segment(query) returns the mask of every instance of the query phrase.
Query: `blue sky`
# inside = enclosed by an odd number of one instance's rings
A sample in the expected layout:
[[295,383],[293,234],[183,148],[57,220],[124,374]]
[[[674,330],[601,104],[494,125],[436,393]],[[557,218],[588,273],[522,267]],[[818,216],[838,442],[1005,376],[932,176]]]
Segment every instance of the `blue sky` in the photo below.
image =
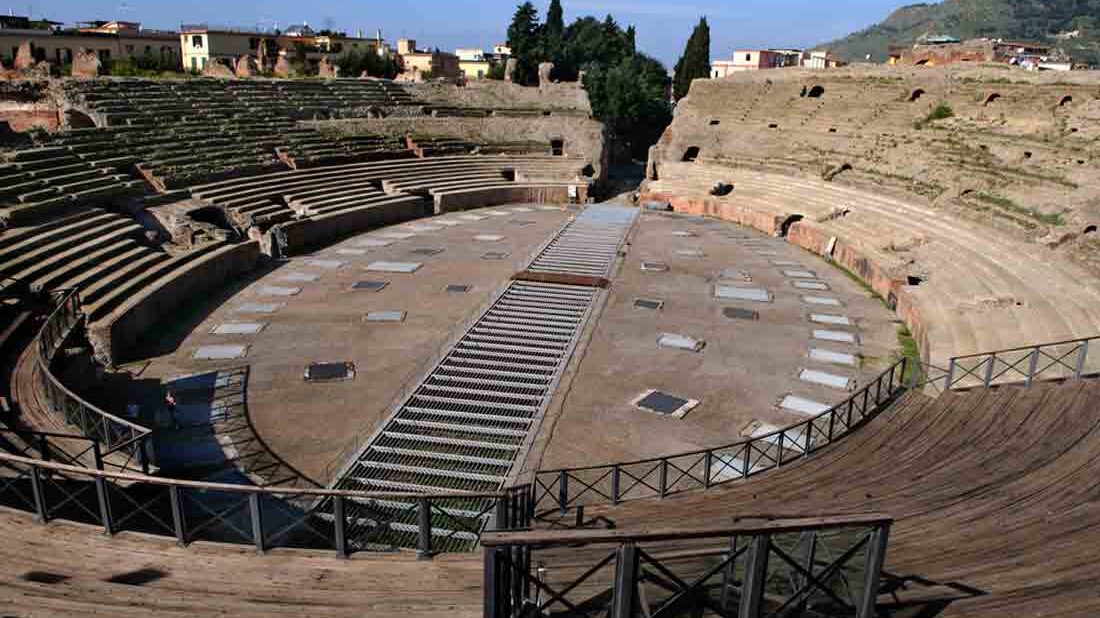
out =
[[[388,41],[404,36],[417,39],[418,44],[451,50],[459,46],[489,46],[505,38],[505,31],[518,0],[407,0],[403,2],[332,0],[305,2],[298,0],[193,0],[170,2],[163,0],[9,0],[8,6],[0,6],[22,15],[30,9],[33,15],[67,22],[96,19],[121,19],[144,22],[147,27],[176,28],[182,21],[252,27],[258,24],[283,26],[308,21],[313,27],[333,27],[354,33],[359,28],[370,34],[380,27]],[[669,64],[674,63],[700,14],[707,16],[712,28],[712,57],[725,59],[735,47],[801,47],[838,37],[879,21],[906,0],[846,0],[840,3],[805,0],[684,0],[563,0],[567,22],[580,15],[603,16],[611,12],[620,23],[637,26],[639,48]],[[542,16],[549,0],[535,1]]]

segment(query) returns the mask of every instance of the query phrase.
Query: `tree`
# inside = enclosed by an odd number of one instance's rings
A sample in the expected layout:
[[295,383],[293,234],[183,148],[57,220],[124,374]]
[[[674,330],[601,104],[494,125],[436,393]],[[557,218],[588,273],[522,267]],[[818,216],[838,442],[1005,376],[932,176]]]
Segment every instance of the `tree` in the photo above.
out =
[[547,17],[545,27],[546,38],[550,40],[556,39],[560,41],[564,34],[565,29],[563,11],[560,0],[551,0],[547,13]]
[[520,4],[514,15],[512,22],[508,29],[507,43],[511,49],[512,57],[516,59],[517,65],[513,79],[517,84],[530,85],[537,83],[537,67],[541,59],[542,47],[540,38],[541,32],[537,10],[530,1]]
[[606,124],[613,138],[625,145],[634,159],[645,159],[650,145],[655,144],[671,120],[671,112],[665,95],[667,72],[663,64],[656,60],[643,54],[633,54],[608,67],[592,67],[585,77],[585,86],[589,93],[594,115]]
[[678,100],[687,95],[692,81],[698,78],[710,78],[710,35],[709,26],[704,16],[694,30],[685,47],[685,51],[676,64],[674,80],[674,96]]

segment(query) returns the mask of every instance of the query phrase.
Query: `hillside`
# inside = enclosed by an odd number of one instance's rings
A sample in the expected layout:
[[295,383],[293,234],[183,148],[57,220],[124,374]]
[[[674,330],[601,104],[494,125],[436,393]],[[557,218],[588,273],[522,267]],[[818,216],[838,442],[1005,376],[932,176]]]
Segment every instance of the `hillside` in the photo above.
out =
[[[874,61],[884,61],[889,45],[910,45],[925,35],[942,34],[964,39],[980,37],[1035,40],[1055,45],[1068,53],[1077,61],[1093,64],[1100,63],[1100,0],[946,0],[938,4],[914,4],[899,8],[882,22],[838,40],[821,44],[818,48],[829,48],[837,55],[848,60],[860,60],[870,53]],[[1080,36],[1070,39],[1057,39],[1055,34],[1078,31]]]

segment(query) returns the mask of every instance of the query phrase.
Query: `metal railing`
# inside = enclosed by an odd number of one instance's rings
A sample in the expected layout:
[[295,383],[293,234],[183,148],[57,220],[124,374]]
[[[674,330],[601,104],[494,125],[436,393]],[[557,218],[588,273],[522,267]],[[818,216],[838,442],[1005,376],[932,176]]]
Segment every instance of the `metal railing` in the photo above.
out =
[[[35,369],[38,382],[45,400],[53,412],[62,416],[66,422],[80,429],[85,436],[98,442],[102,447],[102,456],[107,465],[129,471],[135,460],[143,473],[149,473],[151,457],[151,430],[135,423],[108,413],[86,401],[65,386],[51,371],[52,361],[60,348],[71,333],[83,320],[78,293],[74,290],[58,291],[57,306],[47,319],[37,337],[38,357]],[[108,457],[118,452],[122,457]]]
[[[409,547],[404,541],[411,535],[420,556],[474,549],[483,531],[530,528],[532,508],[530,485],[484,495],[458,492],[427,495],[405,493],[365,492],[301,488],[261,487],[169,479],[93,469],[0,452],[0,505],[33,512],[40,523],[58,518],[96,525],[109,534],[127,530],[174,537],[182,546],[198,540],[253,545],[259,553],[278,547],[329,550],[344,558],[357,551]],[[482,511],[470,513],[455,508],[461,502],[484,504]],[[369,514],[371,510],[391,513],[387,518]],[[367,533],[371,543],[363,544],[355,541]],[[413,516],[414,525],[404,524],[406,515]]]
[[1029,388],[1035,381],[1077,379],[1085,376],[1100,374],[1100,355],[1089,356],[1090,347],[1100,346],[1100,336],[1015,348],[951,358],[945,371],[943,386],[945,390],[953,390],[1001,385],[1021,385]]
[[620,618],[718,615],[729,618],[802,615],[874,617],[891,522],[888,516],[875,514],[795,519],[749,519],[721,528],[646,530],[487,533],[482,539],[485,563],[484,618],[513,618],[554,615]]
[[724,446],[629,462],[537,472],[534,479],[536,509],[545,514],[585,505],[653,497],[664,497],[672,493],[708,488],[723,483],[752,476],[809,455],[845,435],[885,408],[920,378],[920,368],[909,359],[903,358],[843,402],[812,418],[777,431]]

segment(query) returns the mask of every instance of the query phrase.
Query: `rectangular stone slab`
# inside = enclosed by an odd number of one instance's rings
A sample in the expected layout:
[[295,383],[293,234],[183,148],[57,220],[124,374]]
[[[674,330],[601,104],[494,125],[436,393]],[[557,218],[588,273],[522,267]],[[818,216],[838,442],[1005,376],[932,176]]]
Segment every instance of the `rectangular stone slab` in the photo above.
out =
[[367,250],[363,249],[345,248],[340,249],[336,249],[336,253],[340,255],[351,256],[361,256],[366,254]]
[[794,278],[815,279],[816,275],[814,272],[806,270],[792,269],[787,269],[782,271],[785,277]]
[[803,369],[799,375],[799,379],[806,382],[817,384],[839,389],[847,389],[851,382],[848,377],[815,370]]
[[412,262],[401,262],[379,261],[367,265],[365,269],[369,271],[400,273],[413,273],[420,269],[423,264]]
[[200,360],[226,360],[242,358],[247,355],[248,345],[208,345],[199,347],[193,354],[192,358]]
[[670,333],[663,333],[658,338],[657,342],[659,346],[664,347],[699,352],[705,347],[705,342],[688,336]]
[[503,235],[487,234],[483,234],[474,236],[474,240],[480,242],[495,242],[503,240],[505,238]]
[[805,290],[826,291],[830,289],[826,283],[817,281],[804,281],[798,280],[791,283],[796,288]]
[[787,395],[779,404],[780,408],[808,416],[815,416],[829,410],[832,406],[808,399],[792,395]]
[[296,272],[294,273],[289,273],[280,278],[282,281],[297,282],[312,282],[317,281],[320,277],[320,275],[313,273],[308,273]]
[[846,343],[851,343],[853,344],[857,342],[856,335],[849,332],[818,329],[813,330],[813,337],[819,340]]
[[345,262],[336,260],[314,259],[309,259],[303,260],[303,263],[319,268],[328,269],[337,269],[343,266]]
[[715,287],[714,294],[716,298],[726,300],[740,300],[756,302],[771,302],[772,298],[771,294],[765,288],[731,286],[717,285]]
[[246,323],[240,322],[238,323],[230,323],[220,324],[214,327],[211,331],[212,334],[225,335],[232,335],[255,334],[259,333],[266,327],[266,323]]
[[402,311],[376,311],[365,314],[364,319],[365,322],[383,322],[396,323],[403,322],[406,316],[406,312]]
[[803,302],[811,305],[826,306],[841,306],[841,302],[836,298],[816,296],[803,296]]
[[263,286],[257,290],[257,294],[264,296],[280,296],[284,297],[289,296],[295,296],[301,293],[301,288],[295,287]]
[[824,363],[856,367],[858,358],[855,355],[846,353],[816,348],[810,350],[809,356],[811,360]]
[[846,316],[827,314],[811,314],[810,318],[812,322],[831,325],[848,326],[852,325],[851,319]]
[[235,312],[244,313],[257,313],[268,314],[273,313],[286,306],[285,303],[243,303],[232,310]]

